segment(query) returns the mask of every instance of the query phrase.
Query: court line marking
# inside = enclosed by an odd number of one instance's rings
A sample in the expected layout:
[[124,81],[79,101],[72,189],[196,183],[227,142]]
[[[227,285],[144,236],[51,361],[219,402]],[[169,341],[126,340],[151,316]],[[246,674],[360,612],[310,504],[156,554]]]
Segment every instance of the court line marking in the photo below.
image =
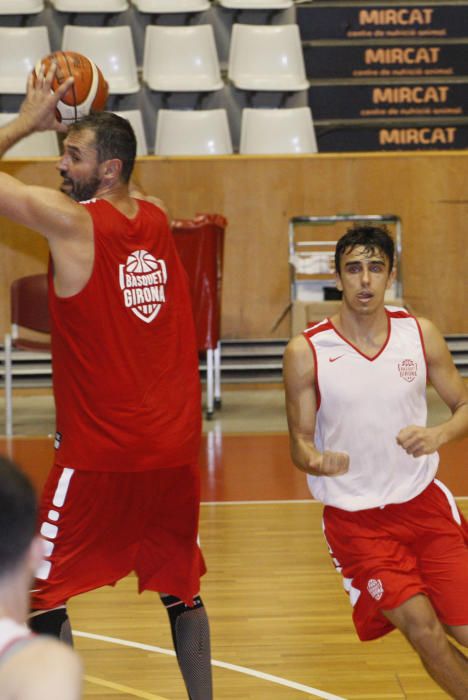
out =
[[228,501],[202,501],[201,506],[212,506],[235,505],[256,505],[269,504],[273,505],[288,504],[308,504],[310,503],[319,505],[323,505],[321,502],[310,499],[281,499],[277,500],[250,500]]
[[[321,502],[313,499],[280,499],[278,500],[250,500],[228,501],[202,501],[200,506],[213,506],[236,505],[259,505],[268,504],[272,505],[291,504],[304,504],[323,505]],[[468,500],[468,496],[454,496],[455,501],[464,501]]]
[[85,680],[93,684],[104,687],[141,698],[144,700],[166,700],[168,699],[161,696],[152,694],[119,684],[92,676],[84,675]]
[[[212,666],[229,670],[247,675],[306,693],[325,700],[346,700],[346,698],[328,693],[324,691],[282,678],[277,676],[227,662],[218,661],[213,659]],[[77,637],[85,638],[138,649],[158,653],[169,656],[175,656],[175,652],[171,650],[147,644],[101,635],[73,630],[73,635]]]

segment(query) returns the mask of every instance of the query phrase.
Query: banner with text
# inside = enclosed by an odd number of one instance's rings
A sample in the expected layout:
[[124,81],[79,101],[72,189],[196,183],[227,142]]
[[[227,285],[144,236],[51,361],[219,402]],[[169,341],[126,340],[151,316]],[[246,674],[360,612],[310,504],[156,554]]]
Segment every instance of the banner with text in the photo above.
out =
[[298,5],[296,10],[297,22],[300,29],[302,40],[329,39],[438,39],[468,37],[468,3],[462,2],[455,4],[446,3],[442,5],[429,4],[372,4],[341,2],[336,4],[327,2],[314,2],[309,5]]
[[319,78],[369,78],[442,78],[460,76],[466,76],[468,72],[468,40],[453,42],[404,42],[398,43],[388,41],[376,43],[343,41],[304,42],[303,49],[307,75],[310,79]]
[[309,90],[309,103],[314,119],[404,118],[459,117],[468,116],[468,82],[424,82],[410,83],[388,82],[358,83],[352,81],[345,83],[322,83],[312,84]]
[[464,149],[468,147],[468,123],[461,125],[385,125],[361,125],[357,126],[345,125],[340,126],[322,125],[316,123],[315,128],[319,152],[385,151],[434,150],[457,149]]

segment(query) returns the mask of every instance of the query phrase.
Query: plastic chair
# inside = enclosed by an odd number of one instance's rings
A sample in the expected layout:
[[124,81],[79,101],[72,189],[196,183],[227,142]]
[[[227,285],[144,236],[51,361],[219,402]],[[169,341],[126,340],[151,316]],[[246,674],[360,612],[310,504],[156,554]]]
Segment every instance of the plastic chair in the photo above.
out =
[[[16,279],[12,284],[10,292],[11,314],[11,331],[5,335],[4,346],[5,426],[5,434],[11,437],[13,430],[12,366],[12,350],[32,352],[50,353],[50,322],[48,306],[48,280],[46,274],[37,274]],[[28,331],[32,331],[37,334],[34,338]]]
[[300,107],[288,109],[255,109],[245,108],[242,113],[240,145],[239,152],[243,154],[282,154],[316,153],[318,149],[316,139],[310,107]]
[[[58,157],[60,152],[56,133],[52,131],[36,132],[22,139],[8,150],[3,157],[4,159],[47,157],[49,156]],[[17,115],[12,113],[0,113],[0,127],[8,123]]]
[[255,10],[259,9],[266,10],[274,10],[287,9],[293,6],[293,0],[218,0],[219,5],[228,9],[251,10]]
[[213,417],[214,408],[221,408],[221,346],[220,342],[221,302],[224,238],[227,221],[223,216],[215,214],[199,214],[192,220],[176,220],[172,222],[172,229],[177,250],[188,276],[199,352],[206,353],[206,417],[209,419]]
[[127,0],[51,0],[51,5],[58,11],[62,12],[83,13],[109,13],[122,12],[128,9],[129,5]]
[[44,9],[44,4],[43,0],[1,0],[0,5],[0,15],[21,15],[36,14],[40,12]]
[[128,120],[130,123],[135,133],[137,144],[137,156],[143,156],[148,155],[148,150],[142,115],[139,109],[131,110],[115,111],[116,114]]
[[0,27],[0,93],[13,94],[25,94],[28,75],[33,69],[37,61],[50,53],[51,49],[47,26],[32,27]]
[[138,79],[135,53],[130,26],[106,26],[106,27],[66,25],[63,32],[62,49],[84,53],[98,65],[109,85],[109,94],[131,94],[139,91],[140,87]]
[[214,155],[231,154],[233,150],[226,110],[222,109],[184,111],[176,110],[168,110],[160,109],[158,115],[154,153],[158,155]]
[[306,75],[303,55],[298,25],[256,25],[234,24],[232,30],[228,69],[228,76],[235,86],[241,89],[259,91],[298,91],[307,89],[309,85]]
[[176,27],[148,25],[146,29],[145,38],[143,68],[143,79],[151,90],[171,92],[198,92],[219,90],[223,87],[212,25],[201,25]]
[[209,9],[210,5],[209,0],[134,0],[134,4],[138,11],[142,12],[155,14],[176,13],[182,13],[201,12]]

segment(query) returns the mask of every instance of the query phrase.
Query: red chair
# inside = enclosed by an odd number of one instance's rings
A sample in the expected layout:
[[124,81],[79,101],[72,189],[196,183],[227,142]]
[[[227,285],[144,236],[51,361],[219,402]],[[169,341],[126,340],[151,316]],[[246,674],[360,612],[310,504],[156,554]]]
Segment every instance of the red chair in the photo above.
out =
[[11,325],[10,332],[5,335],[4,348],[4,355],[5,415],[5,432],[7,436],[11,436],[13,432],[12,360],[13,350],[50,353],[50,322],[48,306],[48,285],[47,274],[37,274],[16,279],[11,286],[10,292],[11,314]]
[[221,296],[224,245],[224,235],[227,222],[221,215],[211,214],[199,214],[192,220],[176,220],[172,222],[172,230],[179,255],[188,274],[199,352],[206,353],[206,392],[207,396],[206,417],[212,418],[215,408],[221,407],[221,349],[220,342]]

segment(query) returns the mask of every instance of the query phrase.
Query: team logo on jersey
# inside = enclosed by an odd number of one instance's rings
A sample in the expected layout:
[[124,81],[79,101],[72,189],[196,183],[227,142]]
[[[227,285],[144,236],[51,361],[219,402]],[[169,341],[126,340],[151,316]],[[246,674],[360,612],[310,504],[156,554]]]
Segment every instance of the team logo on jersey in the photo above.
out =
[[369,593],[375,600],[379,600],[382,598],[384,591],[383,585],[380,579],[370,579],[367,585],[367,589]]
[[167,280],[167,270],[164,260],[156,258],[145,250],[137,250],[128,256],[126,263],[119,265],[119,281],[123,294],[124,303],[138,318],[149,324],[156,317],[165,301],[165,287]]
[[416,378],[417,374],[417,363],[410,359],[405,359],[398,364],[398,367],[401,377],[408,382],[412,382]]

